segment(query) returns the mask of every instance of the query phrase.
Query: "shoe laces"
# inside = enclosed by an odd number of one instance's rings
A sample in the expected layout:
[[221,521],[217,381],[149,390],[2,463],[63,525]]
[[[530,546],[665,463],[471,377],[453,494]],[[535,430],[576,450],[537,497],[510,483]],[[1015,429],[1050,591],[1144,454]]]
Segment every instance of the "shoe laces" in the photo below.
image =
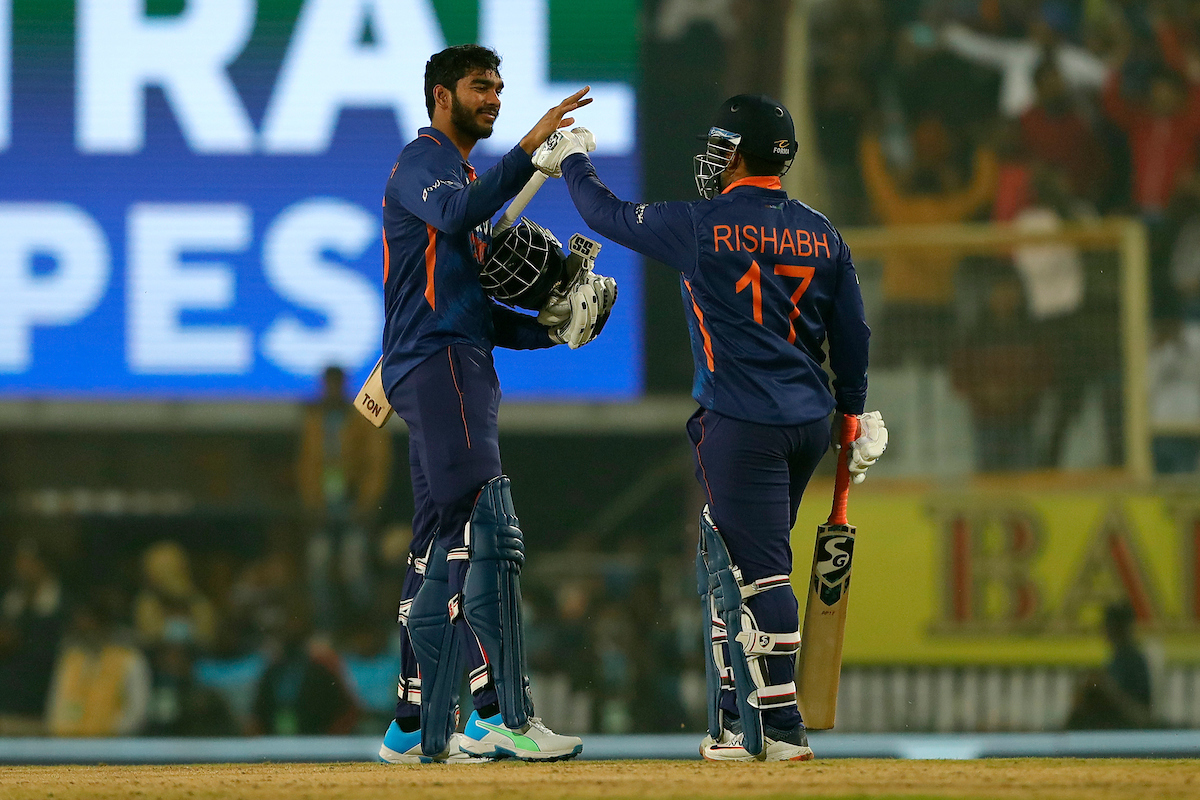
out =
[[551,730],[545,725],[540,717],[528,717],[528,724],[529,728],[534,728],[543,733],[553,735],[553,731]]

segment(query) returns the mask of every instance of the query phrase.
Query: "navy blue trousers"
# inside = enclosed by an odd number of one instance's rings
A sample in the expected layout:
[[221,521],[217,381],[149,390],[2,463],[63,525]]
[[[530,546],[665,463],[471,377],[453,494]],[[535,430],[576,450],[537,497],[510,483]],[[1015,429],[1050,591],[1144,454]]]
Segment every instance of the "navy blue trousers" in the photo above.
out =
[[[688,420],[687,431],[694,448],[696,475],[704,491],[713,521],[725,541],[733,563],[739,567],[746,582],[793,571],[790,535],[806,485],[830,443],[830,424],[826,418],[800,426],[771,426],[741,421],[701,408]],[[795,632],[799,625],[798,602],[790,586],[774,589],[745,600],[761,631],[775,633]],[[795,655],[766,657],[766,668],[772,685],[794,681]],[[801,722],[797,706],[765,710],[764,724],[788,731]],[[722,709],[737,714],[733,693],[725,692],[721,700]]]
[[[424,559],[434,541],[447,551],[464,545],[464,530],[482,485],[502,474],[498,437],[498,413],[501,391],[491,355],[471,345],[454,343],[412,369],[388,397],[394,410],[408,425],[411,476],[415,508],[409,564],[402,592],[402,603],[412,600],[421,584],[422,575],[417,572],[416,561]],[[455,625],[471,676],[474,705],[479,709],[496,702],[494,686],[481,680],[487,669],[483,651],[465,619],[460,617]],[[419,700],[415,702],[403,692],[406,680],[417,677],[417,662],[407,635],[402,638],[400,691],[396,719],[419,716]],[[467,561],[452,561],[451,566],[451,593],[461,591]]]

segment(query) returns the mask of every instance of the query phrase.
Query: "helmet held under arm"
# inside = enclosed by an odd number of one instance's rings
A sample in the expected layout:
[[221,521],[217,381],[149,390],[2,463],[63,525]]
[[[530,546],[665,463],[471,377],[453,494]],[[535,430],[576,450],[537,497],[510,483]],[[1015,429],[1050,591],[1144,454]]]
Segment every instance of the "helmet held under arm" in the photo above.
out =
[[498,235],[493,239],[479,277],[482,288],[488,295],[505,304],[532,310],[540,310],[554,292],[569,284],[573,277],[561,244],[551,231],[523,217],[518,222]]

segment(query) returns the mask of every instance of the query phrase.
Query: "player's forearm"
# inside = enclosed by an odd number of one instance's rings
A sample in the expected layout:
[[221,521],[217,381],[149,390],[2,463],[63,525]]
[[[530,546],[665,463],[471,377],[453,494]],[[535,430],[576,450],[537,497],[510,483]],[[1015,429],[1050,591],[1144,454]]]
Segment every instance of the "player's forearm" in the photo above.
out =
[[618,198],[599,179],[586,155],[575,155],[567,158],[563,163],[563,175],[573,202],[584,221],[591,229],[627,247],[634,247],[628,240],[627,227],[619,223],[624,206],[628,204]]
[[494,332],[494,345],[508,349],[522,350],[545,349],[555,344],[550,338],[548,329],[531,316],[497,305],[493,304],[492,313]]
[[963,58],[1005,70],[1022,57],[1023,44],[1014,45],[1000,38],[980,34],[961,24],[952,23],[943,28],[942,39],[946,46]]
[[508,200],[516,195],[532,175],[535,170],[528,154],[517,147],[507,153],[496,165],[486,171],[470,184],[448,195],[442,204],[437,220],[425,220],[444,233],[455,234],[470,230],[494,216]]
[[592,230],[614,242],[650,258],[685,272],[695,261],[695,241],[690,228],[680,218],[667,216],[664,207],[675,204],[650,204],[621,201],[600,180],[586,155],[572,155],[564,160],[562,169],[572,200],[584,221]]

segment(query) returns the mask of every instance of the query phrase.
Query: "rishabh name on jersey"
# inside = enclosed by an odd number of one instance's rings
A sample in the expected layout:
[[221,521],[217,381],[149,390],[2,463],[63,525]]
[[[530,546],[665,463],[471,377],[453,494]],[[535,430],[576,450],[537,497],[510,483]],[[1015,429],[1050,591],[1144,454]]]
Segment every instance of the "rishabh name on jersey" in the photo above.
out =
[[453,343],[469,343],[489,352],[495,344],[496,333],[492,314],[493,304],[481,287],[477,276],[491,238],[490,217],[523,186],[534,171],[529,155],[516,146],[477,180],[473,169],[445,134],[428,126],[402,150],[388,180],[383,203],[385,325],[383,339],[383,383],[389,393],[411,369],[437,351]]
[[680,277],[695,365],[694,396],[701,405],[731,417],[767,424],[802,424],[826,417],[836,405],[822,364],[827,333],[834,344],[833,361],[839,367],[838,405],[850,413],[861,413],[865,401],[866,339],[869,333],[863,320],[861,297],[848,248],[826,218],[801,202],[788,199],[775,180],[736,185],[711,201],[692,203],[693,234],[697,243],[695,268]]
[[[601,235],[679,271],[695,366],[694,396],[702,406],[728,416],[760,424],[799,425],[825,417],[835,406],[844,413],[861,414],[865,402],[868,337],[860,291],[849,250],[827,218],[783,192],[778,178],[758,177],[741,179],[711,201],[638,203],[620,201],[601,183],[588,157],[578,153],[563,160],[563,172],[573,201],[587,225]],[[831,365],[836,375],[832,394],[822,364],[827,338]]]

